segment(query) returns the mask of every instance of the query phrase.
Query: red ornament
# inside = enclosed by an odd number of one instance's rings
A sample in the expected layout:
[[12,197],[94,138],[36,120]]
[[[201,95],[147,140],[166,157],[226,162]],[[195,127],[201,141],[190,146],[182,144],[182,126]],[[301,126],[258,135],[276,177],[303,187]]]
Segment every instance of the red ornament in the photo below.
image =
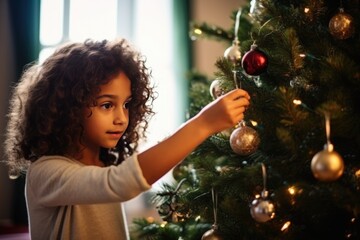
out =
[[246,52],[242,59],[242,67],[247,74],[253,76],[257,76],[264,72],[267,68],[268,64],[268,59],[265,53],[258,49],[257,50],[257,45],[253,44],[248,52]]

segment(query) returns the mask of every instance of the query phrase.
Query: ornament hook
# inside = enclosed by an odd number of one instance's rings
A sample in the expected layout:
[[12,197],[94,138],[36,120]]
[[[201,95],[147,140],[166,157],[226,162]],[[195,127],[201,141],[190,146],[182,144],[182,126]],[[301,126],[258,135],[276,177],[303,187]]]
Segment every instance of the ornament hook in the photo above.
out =
[[213,187],[211,191],[212,192],[212,196],[213,208],[214,220],[213,229],[216,230],[218,229],[217,212],[218,206],[218,196],[216,191]]
[[262,197],[265,198],[268,196],[267,185],[267,176],[266,167],[264,163],[260,164],[262,165],[262,169],[263,183],[263,190],[261,194]]
[[235,40],[233,41],[238,41],[238,36],[240,21],[241,14],[242,12],[242,8],[240,7],[237,12],[236,16],[235,29],[234,28],[235,36]]

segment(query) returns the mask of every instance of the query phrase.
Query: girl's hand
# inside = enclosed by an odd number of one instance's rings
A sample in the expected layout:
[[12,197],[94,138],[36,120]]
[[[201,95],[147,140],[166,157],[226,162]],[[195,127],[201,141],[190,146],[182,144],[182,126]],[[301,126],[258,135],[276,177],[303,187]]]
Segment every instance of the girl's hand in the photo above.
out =
[[144,176],[148,183],[152,184],[182,160],[201,143],[213,134],[234,126],[244,118],[244,112],[249,103],[249,94],[245,91],[240,89],[236,89],[220,97],[207,105],[194,117],[186,122],[173,134],[161,142],[138,154],[138,160]]
[[196,117],[202,122],[203,129],[209,131],[208,134],[211,135],[226,129],[234,126],[244,118],[244,113],[246,109],[249,105],[250,96],[247,92],[241,89],[235,89],[221,96],[203,108]]

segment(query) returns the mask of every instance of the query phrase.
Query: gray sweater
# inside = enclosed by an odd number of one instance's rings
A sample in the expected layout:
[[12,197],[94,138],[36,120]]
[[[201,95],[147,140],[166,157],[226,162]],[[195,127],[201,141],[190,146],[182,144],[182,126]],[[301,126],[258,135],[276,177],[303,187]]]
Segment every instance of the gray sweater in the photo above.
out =
[[109,240],[114,239],[124,240],[129,238],[121,203],[132,198],[151,187],[146,181],[138,164],[137,155],[133,155],[117,166],[104,167],[88,166],[74,160],[61,156],[49,156],[43,157],[31,164],[26,177],[26,185],[25,190],[29,219],[30,234],[32,240],[64,239],[105,239]]

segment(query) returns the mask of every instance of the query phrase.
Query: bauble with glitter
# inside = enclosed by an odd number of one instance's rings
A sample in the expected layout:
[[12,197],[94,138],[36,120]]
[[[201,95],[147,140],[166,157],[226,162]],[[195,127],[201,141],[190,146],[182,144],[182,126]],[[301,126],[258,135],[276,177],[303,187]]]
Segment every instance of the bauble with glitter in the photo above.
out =
[[232,149],[236,154],[244,156],[249,155],[255,152],[257,149],[260,143],[260,139],[259,135],[256,130],[243,124],[239,124],[241,125],[233,131],[230,136],[230,145]]
[[329,22],[329,31],[335,38],[343,40],[349,38],[354,34],[355,30],[355,25],[353,17],[349,14],[345,13],[343,8],[340,8],[338,13],[331,18]]

